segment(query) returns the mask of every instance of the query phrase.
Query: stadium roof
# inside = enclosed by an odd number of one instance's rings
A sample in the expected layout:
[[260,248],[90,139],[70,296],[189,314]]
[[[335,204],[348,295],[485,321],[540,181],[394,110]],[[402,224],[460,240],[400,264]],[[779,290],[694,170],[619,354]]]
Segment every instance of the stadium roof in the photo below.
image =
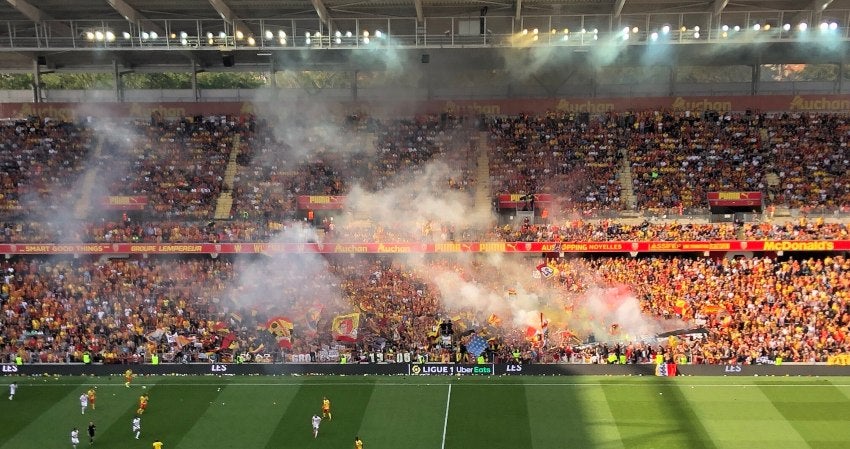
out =
[[[35,60],[52,70],[113,70],[115,66],[142,71],[187,70],[194,66],[204,70],[268,70],[270,66],[338,69],[387,66],[387,54],[376,54],[375,48],[392,48],[392,62],[417,63],[426,51],[435,65],[498,67],[503,55],[541,47],[567,47],[558,53],[574,60],[601,58],[603,64],[629,64],[645,59],[646,48],[665,25],[670,32],[667,41],[671,46],[665,57],[666,63],[743,64],[778,62],[846,62],[847,42],[850,37],[850,0],[748,0],[744,2],[725,0],[369,0],[0,0],[0,71],[31,71]],[[832,26],[824,41],[801,43],[800,22],[811,26],[811,37],[821,23]],[[636,30],[629,41],[620,40],[623,29]],[[616,42],[618,51],[597,51],[603,41],[608,48]],[[374,33],[382,32],[387,38],[380,44]],[[223,54],[232,54],[235,64],[228,64]],[[755,33],[752,26],[768,32]]]

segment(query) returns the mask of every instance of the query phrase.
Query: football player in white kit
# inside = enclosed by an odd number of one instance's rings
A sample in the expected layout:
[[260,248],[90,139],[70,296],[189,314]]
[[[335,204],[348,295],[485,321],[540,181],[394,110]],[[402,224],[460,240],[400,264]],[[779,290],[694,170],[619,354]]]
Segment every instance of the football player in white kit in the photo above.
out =
[[313,415],[312,420],[312,426],[313,430],[314,438],[317,438],[319,430],[319,427],[321,423],[322,419],[321,417],[317,415]]
[[140,435],[141,424],[141,420],[139,416],[136,416],[132,421],[132,431],[135,435],[135,439],[139,439]]
[[76,449],[78,444],[79,444],[79,433],[77,428],[76,427],[72,429],[71,436],[71,441],[73,448],[74,449]]
[[80,397],[81,414],[85,415],[85,411],[88,406],[88,397],[86,393],[84,392]]
[[10,395],[9,396],[9,400],[13,400],[14,397],[16,393],[17,388],[17,384],[18,383],[14,382],[9,385],[9,391]]

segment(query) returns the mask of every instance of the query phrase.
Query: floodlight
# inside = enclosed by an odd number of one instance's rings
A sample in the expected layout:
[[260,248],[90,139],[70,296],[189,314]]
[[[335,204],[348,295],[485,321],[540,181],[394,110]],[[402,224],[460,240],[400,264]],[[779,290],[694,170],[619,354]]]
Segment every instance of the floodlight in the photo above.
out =
[[657,32],[652,32],[650,36],[650,39],[653,41],[657,41],[657,40],[659,36]]
[[266,30],[264,34],[266,40],[270,40],[274,38],[274,33],[270,30]]
[[95,32],[95,39],[98,41],[103,41],[105,37],[103,32],[99,30]]
[[240,40],[244,38],[244,34],[241,30],[237,30],[235,34],[236,39]]
[[85,36],[87,40],[92,41],[95,39],[95,35],[93,32],[89,31],[85,33]]
[[661,30],[662,32],[662,34],[669,34],[671,27],[668,25],[664,25]]

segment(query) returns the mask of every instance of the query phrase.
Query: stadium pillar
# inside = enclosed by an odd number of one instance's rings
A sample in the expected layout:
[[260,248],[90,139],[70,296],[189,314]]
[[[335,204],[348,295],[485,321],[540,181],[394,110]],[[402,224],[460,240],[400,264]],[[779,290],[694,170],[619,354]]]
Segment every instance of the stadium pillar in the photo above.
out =
[[353,78],[352,81],[352,100],[357,101],[358,99],[358,77],[359,71],[355,69],[352,73]]
[[752,66],[751,89],[751,95],[757,95],[759,92],[760,84],[761,64],[757,63]]
[[194,101],[199,101],[200,97],[198,89],[197,78],[198,71],[196,62],[193,58],[192,62],[191,83],[191,87],[193,95]]
[[40,103],[42,99],[42,93],[41,89],[42,87],[40,67],[39,63],[38,58],[35,58],[33,66],[33,103]]
[[122,77],[118,67],[118,63],[117,59],[113,59],[113,74],[115,86],[115,100],[120,103],[124,101],[123,89],[122,82]]
[[836,93],[841,94],[843,91],[844,66],[843,61],[837,64],[837,74],[836,89]]
[[672,97],[676,95],[676,65],[672,63],[669,67],[668,77],[669,95]]

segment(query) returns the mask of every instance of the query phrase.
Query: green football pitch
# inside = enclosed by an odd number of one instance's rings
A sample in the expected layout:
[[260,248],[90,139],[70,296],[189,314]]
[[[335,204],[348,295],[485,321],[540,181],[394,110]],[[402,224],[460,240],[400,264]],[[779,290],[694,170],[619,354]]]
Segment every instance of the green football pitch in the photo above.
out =
[[[154,439],[161,439],[165,449],[282,448],[353,448],[354,437],[360,435],[366,449],[464,449],[487,448],[533,449],[578,448],[772,448],[850,448],[850,378],[778,377],[479,377],[353,377],[319,376],[171,377],[138,377],[128,389],[120,378],[66,377],[15,378],[20,386],[13,401],[0,395],[0,449],[37,449],[70,448],[70,430],[79,427],[82,449],[90,446],[85,432],[90,419],[98,426],[94,447],[122,449],[151,448]],[[151,398],[142,420],[142,435],[138,441],[130,433],[139,395],[145,390]],[[310,418],[319,413],[322,396],[331,399],[333,420],[323,420],[318,438],[312,436]],[[81,414],[78,397],[91,386],[98,386],[96,409]],[[6,393],[12,378],[0,378],[0,387]]]

